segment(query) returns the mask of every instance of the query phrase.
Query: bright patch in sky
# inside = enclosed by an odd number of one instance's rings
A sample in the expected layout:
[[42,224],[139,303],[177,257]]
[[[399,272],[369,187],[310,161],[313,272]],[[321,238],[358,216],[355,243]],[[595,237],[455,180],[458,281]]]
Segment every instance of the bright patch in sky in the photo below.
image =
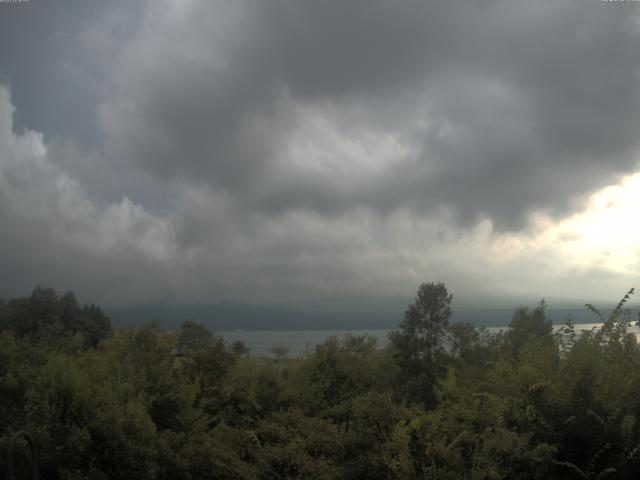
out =
[[[510,278],[509,282],[502,285],[502,290],[517,295],[523,295],[534,290],[547,298],[567,300],[587,297],[593,301],[609,301],[622,295],[624,290],[636,286],[640,264],[640,225],[637,220],[637,212],[640,205],[640,172],[625,177],[617,184],[608,186],[591,194],[580,211],[561,219],[555,219],[540,213],[531,216],[531,228],[524,233],[490,234],[489,251],[493,255],[487,266],[495,272],[501,272],[496,278]],[[521,281],[513,281],[520,271],[524,276]]]
[[637,274],[640,254],[640,222],[638,222],[638,213],[640,205],[640,173],[625,177],[618,185],[609,186],[593,194],[589,199],[587,208],[583,212],[571,216],[550,230],[560,240],[564,252],[577,263],[584,265],[593,264],[611,271],[623,274]]

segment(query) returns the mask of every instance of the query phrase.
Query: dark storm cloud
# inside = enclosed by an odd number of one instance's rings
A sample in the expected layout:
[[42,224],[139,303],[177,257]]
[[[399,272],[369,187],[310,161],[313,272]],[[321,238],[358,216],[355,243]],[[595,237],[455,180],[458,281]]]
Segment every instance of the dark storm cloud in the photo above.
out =
[[[153,8],[135,44],[119,66],[119,86],[114,97],[103,105],[103,119],[117,154],[166,179],[184,178],[225,189],[253,209],[281,211],[290,208],[306,208],[334,214],[361,204],[385,212],[405,205],[426,212],[435,207],[452,207],[464,221],[486,215],[506,227],[523,227],[527,213],[540,208],[564,213],[575,197],[607,183],[636,166],[640,104],[637,85],[640,45],[635,8],[613,8],[599,2],[345,2],[193,2],[181,9]],[[310,111],[332,109],[334,128],[350,135],[349,129],[394,135],[415,147],[413,153],[377,175],[362,175],[355,169],[347,179],[300,166],[288,148],[295,133],[307,121],[299,116],[299,106]],[[335,150],[333,163],[339,163],[343,152]],[[297,142],[317,141],[312,136]]]
[[32,128],[45,132],[48,137],[66,137],[93,147],[99,138],[95,114],[96,100],[104,96],[108,80],[104,69],[112,64],[121,44],[131,33],[132,27],[139,22],[141,6],[125,0],[102,2],[79,0],[31,0],[25,3],[3,2],[0,6],[0,81],[10,86],[17,109],[14,120],[17,129]]
[[[576,209],[579,198],[636,167],[640,111],[637,90],[640,23],[636,5],[593,2],[482,2],[237,0],[153,0],[105,2],[34,0],[18,7],[0,3],[0,261],[0,295],[22,294],[37,283],[77,290],[81,297],[106,303],[207,302],[228,298],[259,303],[330,303],[337,299],[407,297],[421,281],[442,280],[458,295],[523,295],[543,291],[570,296],[573,280],[601,257],[584,258],[583,230],[571,241],[571,222],[554,233],[551,223],[529,223],[526,214],[540,210],[561,214]],[[605,267],[617,273],[605,285],[613,291],[630,278],[610,261]],[[580,283],[599,295],[604,290],[598,280],[580,278]]]

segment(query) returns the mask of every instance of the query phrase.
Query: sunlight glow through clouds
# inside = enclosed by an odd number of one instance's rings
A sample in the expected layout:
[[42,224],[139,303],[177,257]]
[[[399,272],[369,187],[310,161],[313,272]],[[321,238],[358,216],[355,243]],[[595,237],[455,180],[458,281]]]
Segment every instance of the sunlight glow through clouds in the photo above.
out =
[[583,212],[573,216],[560,223],[556,228],[558,234],[576,235],[563,243],[562,249],[578,263],[585,263],[596,260],[602,268],[625,274],[637,274],[640,250],[640,224],[637,220],[640,203],[640,172],[626,177],[617,185],[607,187],[593,194],[590,199],[588,208]]
[[507,246],[537,250],[551,249],[563,259],[563,264],[581,269],[596,268],[623,275],[637,275],[640,261],[640,224],[637,220],[640,203],[640,172],[623,178],[619,184],[608,186],[592,194],[589,198],[584,210],[558,221],[539,215],[533,218],[536,233],[531,237],[518,240],[511,238],[501,240]]

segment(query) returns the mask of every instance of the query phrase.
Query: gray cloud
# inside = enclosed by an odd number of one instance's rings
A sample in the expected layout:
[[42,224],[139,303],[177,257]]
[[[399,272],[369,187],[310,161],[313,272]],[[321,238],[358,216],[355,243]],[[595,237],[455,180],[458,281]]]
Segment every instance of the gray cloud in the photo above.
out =
[[[164,179],[184,178],[225,190],[254,210],[282,211],[291,208],[306,208],[325,213],[337,213],[360,205],[386,212],[406,205],[425,213],[443,206],[454,209],[465,223],[486,215],[505,228],[523,228],[527,213],[540,208],[564,214],[578,196],[606,184],[637,166],[639,100],[636,85],[640,36],[629,9],[566,2],[518,4],[511,2],[438,3],[422,2],[245,2],[191,2],[182,9],[152,6],[136,40],[119,65],[119,88],[102,109],[104,124],[117,154]],[[392,135],[407,151],[405,157],[371,175],[366,159],[349,169],[350,152],[324,143],[321,132],[307,124],[322,120],[337,137],[358,142],[369,163],[380,162],[379,136]],[[323,147],[328,166],[320,170],[297,156],[292,144]]]
[[142,14],[142,5],[124,0],[113,0],[109,2],[89,2],[82,0],[32,0],[28,3],[0,5],[0,82],[10,85],[15,102],[19,107],[13,120],[17,128],[31,128],[46,133],[47,137],[64,137],[94,147],[100,137],[95,109],[97,101],[105,96],[108,90],[110,70],[119,51],[130,37]]
[[[116,304],[153,301],[206,302],[227,298],[266,303],[321,303],[342,298],[409,297],[420,281],[443,280],[459,295],[570,295],[574,277],[593,275],[592,265],[568,260],[532,232],[527,214],[543,210],[561,216],[578,208],[582,197],[637,167],[640,109],[637,91],[639,18],[633,4],[615,8],[601,3],[552,2],[344,2],[164,0],[116,3],[112,11],[91,2],[52,0],[0,19],[0,71],[13,93],[0,86],[0,270],[10,273],[0,281],[2,295],[22,294],[37,282],[76,290],[85,298]],[[605,264],[598,271],[614,272],[603,281],[581,280],[594,293],[614,291],[630,279]],[[34,36],[26,35],[26,25],[42,25]]]

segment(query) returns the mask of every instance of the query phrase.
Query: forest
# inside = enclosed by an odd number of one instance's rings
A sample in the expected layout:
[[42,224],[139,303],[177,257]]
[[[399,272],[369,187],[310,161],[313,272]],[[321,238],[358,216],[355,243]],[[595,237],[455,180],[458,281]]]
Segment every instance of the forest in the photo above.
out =
[[[112,329],[109,319],[96,305],[81,305],[75,295],[38,287],[29,296],[0,303],[0,476],[9,475],[7,452],[15,432],[27,431],[37,446],[40,479],[142,479],[586,479],[636,479],[640,470],[640,350],[630,329],[631,315],[625,306],[634,290],[625,295],[609,317],[587,303],[601,327],[579,334],[570,319],[555,333],[542,302],[534,308],[516,307],[509,328],[495,335],[470,323],[450,323],[452,297],[443,283],[422,283],[385,349],[368,336],[331,337],[299,358],[289,358],[281,348],[272,357],[254,357],[242,342],[231,343],[199,323],[188,321],[172,332],[151,321],[138,328]],[[30,478],[26,443],[14,447],[15,479]]]

